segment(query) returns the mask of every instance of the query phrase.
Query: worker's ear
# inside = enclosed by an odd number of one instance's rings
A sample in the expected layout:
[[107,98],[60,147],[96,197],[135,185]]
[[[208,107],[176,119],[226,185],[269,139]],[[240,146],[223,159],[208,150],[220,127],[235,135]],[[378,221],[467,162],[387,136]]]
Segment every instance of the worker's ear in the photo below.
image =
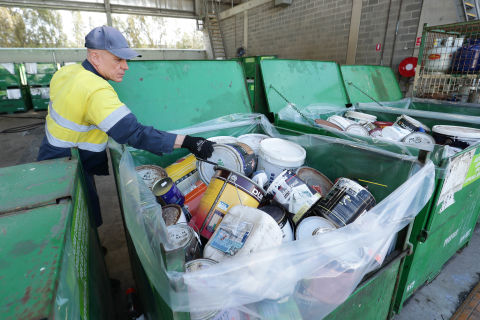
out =
[[88,55],[88,59],[93,66],[96,67],[100,64],[100,52],[99,52],[96,50],[90,50]]

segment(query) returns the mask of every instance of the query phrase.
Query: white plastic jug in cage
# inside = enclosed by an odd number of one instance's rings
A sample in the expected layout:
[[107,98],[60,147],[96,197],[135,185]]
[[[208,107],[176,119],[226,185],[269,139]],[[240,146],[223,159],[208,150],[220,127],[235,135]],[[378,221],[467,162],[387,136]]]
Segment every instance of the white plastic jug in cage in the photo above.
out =
[[459,48],[463,42],[463,38],[456,39],[454,42],[454,37],[450,37],[442,40],[442,44],[438,44],[440,39],[435,40],[434,44],[434,48],[430,49],[427,53],[425,64],[425,69],[426,69],[435,73],[444,73],[448,71],[451,67],[453,55]]

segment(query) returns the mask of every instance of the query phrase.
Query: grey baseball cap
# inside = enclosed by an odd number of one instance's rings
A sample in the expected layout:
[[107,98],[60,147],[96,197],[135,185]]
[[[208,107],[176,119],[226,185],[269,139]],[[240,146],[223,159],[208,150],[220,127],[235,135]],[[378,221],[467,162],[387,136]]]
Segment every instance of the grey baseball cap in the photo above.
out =
[[142,57],[138,53],[129,47],[127,41],[120,31],[112,27],[108,26],[101,26],[93,29],[86,35],[85,40],[85,47],[92,49],[97,49],[106,50],[118,57],[124,59],[131,59],[135,57]]

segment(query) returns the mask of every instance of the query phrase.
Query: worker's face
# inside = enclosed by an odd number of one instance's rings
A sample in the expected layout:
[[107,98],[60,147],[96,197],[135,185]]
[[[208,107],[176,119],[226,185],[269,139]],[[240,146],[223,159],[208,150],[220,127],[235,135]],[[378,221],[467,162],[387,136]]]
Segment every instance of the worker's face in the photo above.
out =
[[105,78],[116,82],[120,82],[122,81],[126,71],[128,69],[127,60],[120,58],[105,50],[94,50],[92,57],[92,63],[98,72]]

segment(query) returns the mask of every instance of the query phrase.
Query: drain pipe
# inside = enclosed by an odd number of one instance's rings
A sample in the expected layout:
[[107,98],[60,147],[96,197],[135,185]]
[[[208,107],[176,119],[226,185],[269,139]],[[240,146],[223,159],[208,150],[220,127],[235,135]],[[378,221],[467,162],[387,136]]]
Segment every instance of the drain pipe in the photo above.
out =
[[[400,0],[399,8],[396,20],[396,25],[395,32],[393,40],[393,44],[392,51],[390,57],[390,66],[392,69],[393,65],[393,58],[396,46],[396,40],[398,33],[399,24],[399,20],[402,8],[403,2],[403,0]],[[422,4],[423,2],[423,0],[422,0]]]
[[391,8],[392,0],[390,0],[389,3],[388,7],[387,16],[385,23],[385,30],[382,43],[382,48],[381,52],[380,65],[383,65],[383,59],[384,55],[386,38],[388,29],[388,26],[390,18],[390,12]]

